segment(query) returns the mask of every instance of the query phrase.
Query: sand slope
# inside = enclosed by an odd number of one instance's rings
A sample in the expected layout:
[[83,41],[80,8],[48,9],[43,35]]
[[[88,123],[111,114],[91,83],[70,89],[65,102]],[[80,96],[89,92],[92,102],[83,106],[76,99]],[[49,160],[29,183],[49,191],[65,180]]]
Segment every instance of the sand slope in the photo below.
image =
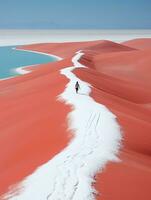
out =
[[141,38],[139,39],[135,39],[124,42],[122,43],[125,45],[133,48],[140,49],[151,49],[151,38]]
[[[128,52],[122,52],[103,54],[91,54],[91,58],[85,52],[85,54],[80,61],[90,67],[84,70],[76,70],[75,73],[84,80],[89,82],[94,87],[91,96],[97,101],[106,105],[115,113],[118,118],[119,123],[122,127],[124,136],[123,142],[123,146],[120,157],[122,162],[118,164],[109,164],[107,168],[98,177],[96,185],[96,188],[101,191],[101,196],[97,198],[100,199],[140,199],[144,198],[149,200],[151,198],[149,188],[151,181],[150,175],[151,169],[150,153],[151,151],[151,138],[150,133],[151,129],[150,118],[151,112],[150,108],[151,98],[150,94],[151,84],[149,75],[151,70],[150,50],[143,50],[141,51],[136,50]],[[87,55],[89,59],[87,59]]]
[[[59,70],[63,63],[58,63],[53,68],[50,68],[49,64],[41,70],[36,71],[33,73],[20,77],[0,82],[0,110],[1,114],[0,116],[1,126],[0,143],[1,147],[0,156],[1,163],[0,168],[0,177],[1,181],[0,186],[0,193],[2,194],[12,184],[16,183],[31,173],[40,165],[44,163],[62,149],[67,144],[68,140],[66,117],[70,109],[66,106],[56,100],[56,96],[60,94],[64,88],[68,80],[61,76]],[[61,110],[59,117],[56,110]]]

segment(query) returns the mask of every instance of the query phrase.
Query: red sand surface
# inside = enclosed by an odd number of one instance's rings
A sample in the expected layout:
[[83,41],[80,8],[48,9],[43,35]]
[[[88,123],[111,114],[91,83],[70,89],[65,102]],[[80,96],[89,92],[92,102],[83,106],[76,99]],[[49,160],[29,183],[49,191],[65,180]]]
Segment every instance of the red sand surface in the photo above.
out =
[[86,69],[78,69],[74,71],[77,76],[91,84],[93,86],[91,95],[96,101],[105,105],[116,115],[119,123],[123,132],[123,146],[120,155],[121,162],[117,163],[109,163],[105,169],[97,176],[96,189],[101,192],[98,196],[97,200],[109,200],[120,199],[124,200],[131,199],[136,200],[140,199],[151,200],[151,194],[150,190],[151,180],[151,160],[150,156],[151,152],[151,97],[151,81],[150,77],[151,69],[151,65],[150,50],[131,50],[133,51],[117,52],[111,52],[107,54],[97,53],[91,53],[91,57],[87,51],[80,61],[90,67]]
[[5,81],[0,82],[0,145],[1,149],[0,154],[0,194],[6,192],[9,186],[21,180],[25,177],[33,172],[36,168],[49,160],[66,146],[69,139],[69,134],[67,131],[67,126],[66,117],[71,108],[56,100],[57,96],[63,91],[67,82],[66,78],[60,75],[59,69],[64,65],[70,65],[70,61],[66,60],[53,64],[47,64],[36,70],[32,73]]
[[66,58],[75,54],[75,52],[90,46],[93,45],[99,44],[98,43],[97,41],[93,41],[91,42],[76,42],[60,43],[43,44],[36,44],[28,45],[21,47],[20,48],[20,49],[31,50],[32,50],[45,53],[52,54],[62,57],[62,58]]
[[123,132],[123,146],[120,153],[121,162],[115,163],[109,163],[105,169],[101,173],[96,176],[97,180],[95,187],[102,194],[97,196],[97,200],[126,200],[131,199],[136,200],[151,200],[151,194],[150,190],[151,180],[151,161],[150,157],[151,151],[151,89],[151,81],[150,77],[151,71],[151,62],[150,55],[151,51],[148,47],[145,48],[147,40],[145,38],[144,45],[142,41],[140,48],[136,48],[140,45],[140,40],[135,40],[135,45],[131,45],[131,41],[126,43],[126,46],[107,41],[68,43],[41,44],[25,46],[21,48],[54,54],[66,58],[62,61],[41,65],[35,68],[32,73],[5,81],[0,82],[0,122],[1,133],[0,136],[1,148],[0,157],[1,161],[0,170],[0,194],[4,193],[10,185],[18,182],[31,173],[39,166],[43,163],[47,161],[60,151],[66,145],[69,140],[69,134],[67,130],[66,116],[70,109],[69,107],[56,100],[56,96],[64,91],[65,85],[68,81],[65,77],[60,75],[59,70],[64,67],[72,66],[71,57],[77,50],[84,50],[85,55],[81,59],[81,63],[85,64],[88,68],[77,69],[73,72],[83,80],[89,82],[92,86],[92,90],[91,95],[96,101],[105,105],[115,114]]
[[141,39],[135,39],[128,41],[122,43],[125,45],[133,48],[140,49],[151,49],[151,38],[143,38]]

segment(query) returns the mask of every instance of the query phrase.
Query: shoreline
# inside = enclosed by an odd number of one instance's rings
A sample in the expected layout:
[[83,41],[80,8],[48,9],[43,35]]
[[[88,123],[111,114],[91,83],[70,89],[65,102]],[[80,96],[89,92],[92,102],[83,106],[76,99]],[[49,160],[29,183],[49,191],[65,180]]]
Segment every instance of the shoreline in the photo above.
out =
[[[40,64],[36,64],[34,65],[30,65],[18,67],[13,69],[13,71],[17,72],[18,75],[23,75],[26,74],[30,73],[32,72],[25,68],[31,67],[35,67]],[[18,51],[24,51],[28,52],[35,53],[43,55],[46,55],[56,59],[57,60],[53,61],[51,62],[56,62],[61,60],[64,59],[60,57],[52,54],[49,54],[41,52],[29,50],[19,49],[13,47],[12,49]],[[12,76],[14,75],[11,76],[6,78],[1,78],[0,81],[2,81],[10,79],[15,78],[17,75]]]
[[[32,50],[27,50],[14,48],[15,50],[20,51],[24,51],[28,52],[35,53],[43,55],[46,55],[52,57],[56,59],[57,60],[53,61],[51,62],[56,62],[61,60],[64,59],[60,57],[55,55],[41,52]],[[23,75],[29,73],[30,73],[32,72],[27,70],[29,69],[23,69],[25,68],[32,67],[36,67],[36,66],[41,64],[34,64],[36,65],[24,66],[16,68],[15,67],[15,72],[16,70],[18,74]],[[40,63],[42,64],[44,63]]]

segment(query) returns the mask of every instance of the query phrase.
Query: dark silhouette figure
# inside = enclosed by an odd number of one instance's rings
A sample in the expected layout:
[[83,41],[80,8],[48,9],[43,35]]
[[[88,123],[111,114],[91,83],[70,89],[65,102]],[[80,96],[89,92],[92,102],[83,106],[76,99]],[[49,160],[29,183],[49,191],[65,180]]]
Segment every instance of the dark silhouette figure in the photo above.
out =
[[80,87],[79,82],[78,84],[78,80],[75,85],[75,89],[77,94],[78,92],[78,91]]

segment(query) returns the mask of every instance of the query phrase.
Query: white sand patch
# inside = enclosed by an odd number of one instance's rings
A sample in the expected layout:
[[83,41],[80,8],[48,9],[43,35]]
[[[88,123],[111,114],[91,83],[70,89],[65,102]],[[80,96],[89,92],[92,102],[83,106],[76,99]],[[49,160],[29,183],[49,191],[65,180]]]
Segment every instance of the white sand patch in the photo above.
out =
[[[106,163],[110,161],[117,161],[117,155],[120,145],[121,137],[120,128],[116,120],[116,117],[104,106],[94,101],[89,95],[91,90],[89,84],[77,78],[72,72],[72,70],[78,67],[85,67],[78,62],[83,53],[79,52],[73,58],[72,63],[73,61],[74,66],[61,70],[61,74],[65,75],[69,80],[65,90],[59,97],[59,100],[63,101],[67,104],[73,105],[73,111],[69,113],[68,118],[69,128],[74,134],[74,138],[66,148],[52,159],[42,166],[37,169],[33,174],[29,176],[21,183],[16,186],[6,196],[5,194],[6,199],[17,200],[30,200],[32,199],[39,200],[95,200],[95,191],[92,185],[94,182],[94,178],[95,174],[102,170]],[[79,94],[76,94],[74,87],[76,81],[79,81],[80,85],[80,89]],[[16,189],[18,190],[16,195]]]

